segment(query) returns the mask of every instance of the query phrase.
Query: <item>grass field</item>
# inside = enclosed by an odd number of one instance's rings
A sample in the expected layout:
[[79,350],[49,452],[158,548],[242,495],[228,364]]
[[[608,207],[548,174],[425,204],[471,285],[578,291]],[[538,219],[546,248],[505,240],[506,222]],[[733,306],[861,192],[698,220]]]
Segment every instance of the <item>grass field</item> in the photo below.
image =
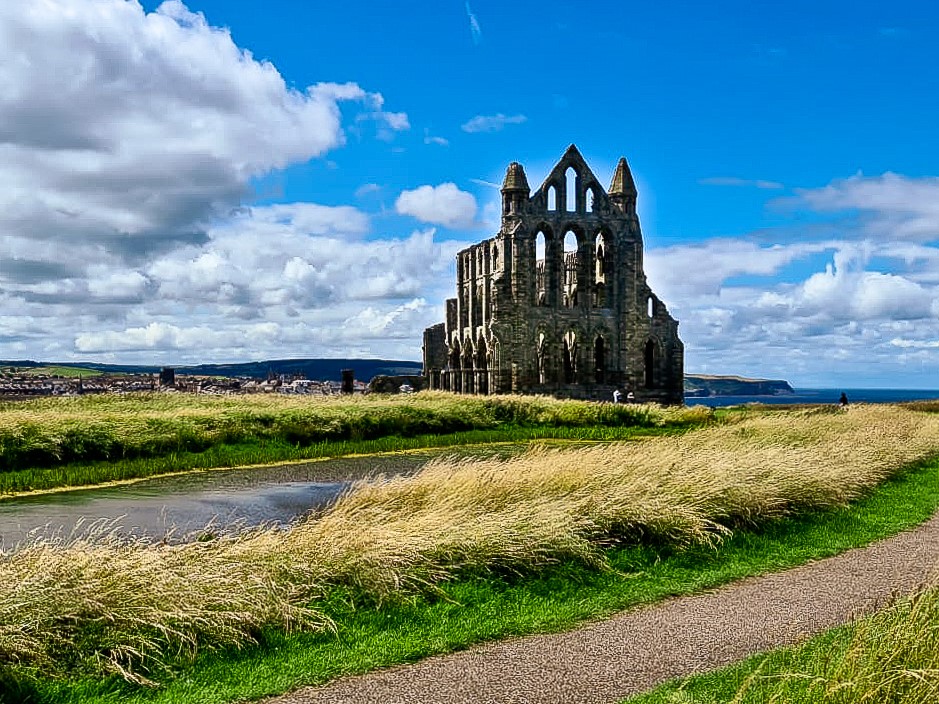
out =
[[544,397],[465,397],[442,393],[423,393],[408,397],[355,396],[342,398],[265,395],[215,397],[203,395],[169,394],[102,395],[0,403],[0,465],[7,470],[58,465],[81,460],[112,460],[136,457],[156,457],[174,452],[199,451],[218,445],[278,439],[299,446],[326,440],[363,440],[395,435],[405,437],[497,428],[505,425],[558,427],[619,426],[648,426],[699,422],[709,416],[707,410],[555,400]]
[[603,442],[628,440],[635,437],[676,432],[681,427],[613,426],[562,427],[537,426],[530,427],[504,426],[486,430],[471,430],[452,433],[402,437],[395,435],[365,440],[326,440],[305,445],[299,445],[276,439],[263,441],[216,445],[200,452],[175,452],[164,456],[135,458],[111,461],[77,462],[55,467],[43,467],[0,472],[0,501],[18,496],[62,489],[125,482],[198,470],[257,466],[350,456],[405,452],[424,449],[528,443],[533,441],[586,442]]
[[789,704],[854,704],[859,703],[924,704],[939,701],[939,584],[934,584],[914,595],[897,600],[893,605],[862,621],[824,633],[798,646],[755,656],[733,666],[708,674],[666,684],[650,693],[625,700],[630,704],[716,704],[721,701],[742,704],[784,703]]
[[769,524],[783,517],[833,509],[857,499],[905,467],[939,451],[939,417],[886,406],[852,408],[849,413],[816,411],[737,414],[724,425],[624,444],[556,450],[536,449],[519,457],[474,461],[436,460],[414,477],[364,482],[327,511],[285,530],[255,530],[239,537],[173,547],[93,541],[68,546],[40,543],[3,557],[0,573],[0,664],[41,677],[114,674],[132,680],[159,676],[209,650],[246,647],[266,633],[326,632],[335,627],[327,606],[338,593],[367,610],[400,603],[419,595],[436,595],[454,580],[537,574],[568,564],[603,573],[610,568],[608,547],[642,545],[665,550],[690,550],[717,545],[740,529]]
[[76,378],[80,376],[84,378],[96,377],[102,375],[102,372],[93,369],[76,367],[62,366],[42,366],[40,367],[25,367],[21,368],[9,367],[0,368],[0,372],[10,372],[25,376],[45,376],[65,378]]
[[350,397],[334,398],[275,395],[219,397],[177,394],[137,394],[48,399],[0,403],[0,494],[130,479],[197,468],[259,464],[369,452],[432,447],[466,442],[515,441],[552,437],[578,439],[623,439],[635,428],[684,428],[708,422],[713,416],[709,409],[666,409],[644,405],[618,405],[556,400],[540,397],[460,397],[439,392],[405,397]]

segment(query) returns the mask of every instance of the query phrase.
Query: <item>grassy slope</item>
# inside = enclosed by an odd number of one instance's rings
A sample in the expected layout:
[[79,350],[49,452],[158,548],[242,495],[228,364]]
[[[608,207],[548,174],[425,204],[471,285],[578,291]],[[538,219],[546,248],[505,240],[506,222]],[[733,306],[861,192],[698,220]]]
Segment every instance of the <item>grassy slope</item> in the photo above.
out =
[[360,672],[460,648],[476,642],[525,633],[564,629],[584,619],[596,618],[633,605],[714,586],[744,576],[784,568],[883,538],[925,520],[939,505],[939,463],[932,462],[884,483],[867,497],[846,508],[779,520],[754,531],[739,531],[717,550],[701,546],[677,552],[665,548],[630,547],[606,552],[614,571],[598,571],[567,563],[524,578],[466,578],[442,585],[439,598],[417,596],[376,609],[363,602],[350,603],[348,593],[335,589],[326,601],[327,614],[337,623],[337,632],[316,634],[268,632],[261,646],[202,656],[190,670],[156,690],[139,689],[116,680],[57,684],[47,681],[23,689],[38,702],[100,702],[111,701],[185,704],[262,697],[354,672]]
[[24,367],[21,368],[11,367],[0,368],[0,372],[6,372],[24,376],[45,376],[65,378],[75,378],[81,376],[85,378],[100,376],[102,372],[93,369],[76,367],[54,366]]
[[402,437],[395,435],[366,440],[327,440],[306,445],[299,445],[280,440],[218,445],[201,452],[175,452],[165,456],[94,462],[77,462],[58,467],[25,469],[0,472],[0,502],[8,498],[66,488],[88,487],[116,482],[124,482],[189,471],[294,462],[360,455],[462,446],[547,440],[576,441],[620,441],[642,436],[669,434],[681,428],[674,427],[655,428],[643,427],[523,427],[511,426],[486,430],[473,430],[454,433]]
[[[464,397],[441,393],[423,393],[408,397],[351,397],[333,398],[274,395],[222,397],[176,394],[131,394],[0,402],[0,492],[50,487],[60,480],[56,472],[35,472],[31,470],[65,468],[74,484],[98,483],[109,466],[118,478],[127,478],[132,464],[137,476],[154,474],[180,459],[198,466],[270,462],[327,455],[320,449],[305,455],[304,449],[324,443],[359,442],[396,436],[403,438],[519,428],[616,428],[690,425],[707,421],[711,414],[705,409],[659,409],[655,407],[561,401],[540,397]],[[86,470],[78,466],[96,462],[100,465]],[[26,474],[4,477],[7,473],[26,470]],[[86,473],[95,474],[92,480],[79,478]]]
[[939,700],[939,586],[935,583],[910,597],[905,597],[879,612],[855,623],[825,632],[799,645],[754,656],[732,666],[699,676],[672,681],[648,693],[627,699],[624,704],[712,704],[730,701],[741,704],[761,704],[765,702],[785,702],[789,704],[853,704],[857,702],[890,702],[894,704],[925,704]]

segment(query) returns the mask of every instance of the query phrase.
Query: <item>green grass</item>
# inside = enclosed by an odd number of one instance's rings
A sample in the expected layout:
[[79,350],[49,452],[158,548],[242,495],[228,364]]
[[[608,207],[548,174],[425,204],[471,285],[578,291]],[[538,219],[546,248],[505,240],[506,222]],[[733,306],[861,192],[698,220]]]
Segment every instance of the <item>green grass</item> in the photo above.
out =
[[276,694],[301,686],[462,648],[481,641],[534,632],[562,630],[586,619],[603,617],[621,609],[711,587],[747,576],[789,567],[876,541],[924,521],[939,507],[939,461],[934,460],[905,471],[874,489],[870,495],[844,508],[777,520],[755,530],[738,530],[717,548],[700,545],[682,551],[665,545],[626,546],[605,551],[612,569],[600,572],[580,564],[557,564],[530,576],[491,573],[444,583],[432,594],[407,596],[379,605],[361,594],[335,587],[317,606],[336,622],[336,632],[304,633],[263,632],[258,646],[201,655],[193,666],[165,679],[158,689],[144,689],[119,680],[51,681],[8,676],[6,688],[18,702],[143,702],[164,704],[232,701]]
[[729,667],[698,676],[674,680],[648,693],[627,699],[623,704],[716,704],[721,701],[739,704],[785,703],[790,704],[853,704],[860,702],[903,704],[925,704],[939,699],[939,587],[934,580],[931,586],[896,601],[886,608],[857,622],[825,632],[797,646],[779,649],[750,657]]
[[[753,656],[731,666],[709,673],[669,682],[647,693],[628,698],[621,704],[715,704],[729,702],[765,703],[770,701],[781,685],[785,674],[820,672],[847,654],[855,628],[844,626],[826,632],[795,648],[785,648]],[[786,697],[775,701],[788,704],[819,702],[819,698],[808,695],[808,682],[803,679],[798,683],[792,680],[788,683],[791,687]],[[746,699],[735,699],[745,689]]]
[[[361,396],[336,398],[265,395],[217,397],[181,394],[137,394],[38,399],[19,402],[0,402],[0,473],[101,463],[98,468],[69,471],[75,477],[94,472],[96,484],[107,466],[114,466],[117,473],[127,473],[126,461],[163,459],[172,464],[184,456],[199,466],[275,461],[332,455],[316,449],[310,454],[302,450],[329,442],[356,442],[390,438],[414,438],[477,431],[497,431],[510,428],[567,429],[646,427],[687,427],[708,422],[713,415],[708,409],[661,408],[649,405],[615,404],[516,396],[466,397],[438,392],[428,392],[406,397]],[[0,492],[26,486],[50,488],[55,473],[22,476],[0,486]],[[156,473],[147,462],[135,465],[145,475]]]
[[279,439],[218,445],[201,452],[176,452],[163,456],[92,462],[79,462],[57,467],[14,470],[0,473],[0,501],[7,495],[69,487],[90,486],[110,482],[140,479],[184,471],[256,465],[424,449],[500,443],[516,443],[544,440],[579,441],[610,441],[625,440],[640,436],[661,435],[679,431],[682,427],[530,427],[505,426],[489,430],[474,430],[444,434],[424,435],[413,437],[387,436],[369,440],[326,440],[306,445],[290,443]]
[[103,375],[101,371],[88,368],[50,365],[51,366],[29,367],[22,368],[10,367],[0,368],[0,372],[17,374],[23,376],[46,376],[64,378],[76,378],[80,376],[84,378],[94,377]]

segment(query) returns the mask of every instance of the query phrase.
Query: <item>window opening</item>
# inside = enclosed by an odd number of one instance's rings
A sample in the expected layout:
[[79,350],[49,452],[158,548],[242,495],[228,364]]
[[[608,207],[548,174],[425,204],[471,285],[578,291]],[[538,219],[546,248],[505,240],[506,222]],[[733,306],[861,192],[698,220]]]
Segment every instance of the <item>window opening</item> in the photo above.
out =
[[575,212],[577,209],[577,174],[573,167],[569,167],[565,172],[566,200],[565,209],[569,212]]
[[598,336],[595,341],[594,356],[595,379],[596,383],[600,384],[604,382],[605,360],[605,346],[603,336]]
[[646,344],[644,354],[645,378],[645,385],[648,390],[654,388],[654,371],[656,356],[655,343],[650,339]]

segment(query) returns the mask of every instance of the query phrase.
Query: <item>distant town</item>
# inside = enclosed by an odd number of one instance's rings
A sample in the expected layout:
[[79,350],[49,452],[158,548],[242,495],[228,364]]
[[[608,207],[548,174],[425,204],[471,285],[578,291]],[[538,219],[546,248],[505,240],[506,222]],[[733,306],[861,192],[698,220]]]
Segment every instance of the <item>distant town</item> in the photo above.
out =
[[[342,390],[342,380],[310,380],[297,375],[274,374],[265,379],[179,374],[169,367],[156,373],[133,373],[109,374],[90,370],[62,369],[0,367],[0,398],[15,398],[45,396],[71,396],[109,393],[116,394],[146,392],[189,393],[220,395],[267,393],[328,395],[339,394]],[[368,386],[365,382],[353,380],[352,392],[364,392]]]
[[[251,394],[302,394],[328,396],[342,393],[344,376],[348,393],[397,393],[424,388],[420,362],[356,359],[291,359],[223,365],[204,365],[176,368],[168,367],[67,363],[55,364],[30,361],[0,361],[0,398],[11,399],[47,396],[76,396],[86,394],[120,394],[146,392],[222,395]],[[736,376],[686,375],[684,389],[686,398],[735,395],[784,395],[793,393],[792,387],[784,380],[749,379]]]

